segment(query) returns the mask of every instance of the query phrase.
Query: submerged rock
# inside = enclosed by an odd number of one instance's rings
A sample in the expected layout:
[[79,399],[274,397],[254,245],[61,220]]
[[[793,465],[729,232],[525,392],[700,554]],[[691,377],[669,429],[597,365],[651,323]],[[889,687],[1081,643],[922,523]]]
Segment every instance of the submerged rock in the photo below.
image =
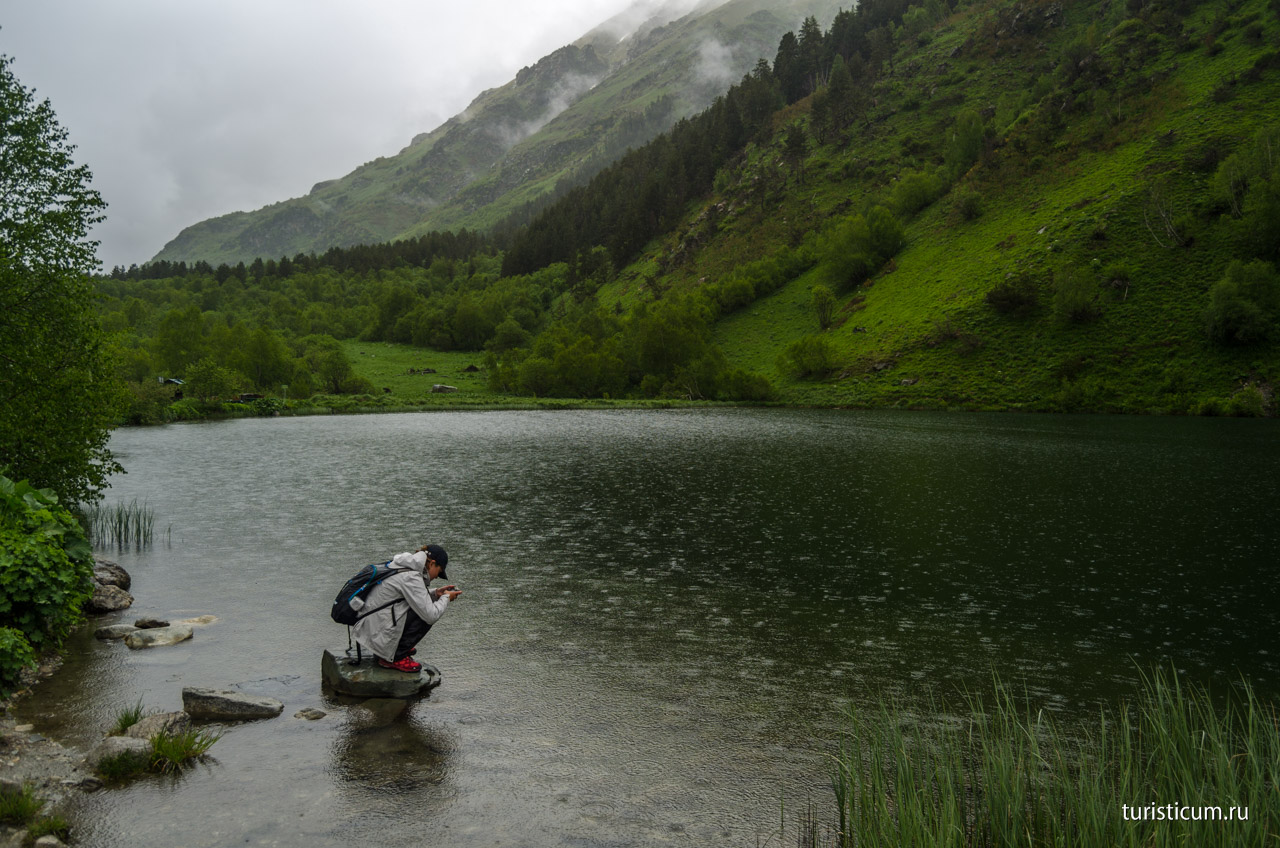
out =
[[420,672],[413,674],[380,668],[373,657],[366,657],[358,664],[351,658],[326,650],[322,657],[322,677],[324,684],[338,693],[369,698],[405,698],[420,694],[440,684],[441,679],[440,671],[424,663]]
[[134,600],[128,592],[118,586],[106,584],[96,584],[91,598],[84,604],[84,610],[90,614],[98,614],[117,611],[131,606]]
[[228,690],[219,690],[195,687],[183,688],[182,694],[185,712],[193,718],[205,720],[251,720],[276,717],[280,715],[284,707],[283,703],[275,699],[249,695]]
[[133,625],[123,624],[118,624],[98,628],[95,632],[95,637],[102,640],[109,640],[122,639],[131,633],[135,632],[139,629]]
[[170,622],[166,620],[155,618],[146,617],[135,620],[134,626],[139,629],[156,629],[170,626]]
[[194,627],[210,625],[219,619],[213,615],[204,615],[197,617],[182,619],[171,622],[171,625],[185,625]]
[[174,624],[167,627],[135,630],[124,637],[125,644],[136,649],[172,645],[192,638],[193,630],[190,626]]

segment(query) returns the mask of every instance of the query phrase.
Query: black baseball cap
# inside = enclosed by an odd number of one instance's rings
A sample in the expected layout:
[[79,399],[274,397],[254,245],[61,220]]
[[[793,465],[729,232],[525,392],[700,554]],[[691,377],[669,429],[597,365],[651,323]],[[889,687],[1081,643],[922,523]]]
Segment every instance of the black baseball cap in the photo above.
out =
[[449,559],[448,555],[444,548],[438,545],[431,544],[424,547],[429,559],[435,561],[441,568],[439,576],[442,579],[448,579],[445,569]]

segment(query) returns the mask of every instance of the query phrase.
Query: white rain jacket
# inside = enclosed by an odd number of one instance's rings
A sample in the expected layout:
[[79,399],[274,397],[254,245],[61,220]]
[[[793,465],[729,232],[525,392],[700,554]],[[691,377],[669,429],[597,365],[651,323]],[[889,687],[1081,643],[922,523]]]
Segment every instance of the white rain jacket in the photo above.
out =
[[406,614],[411,609],[428,624],[434,624],[443,614],[449,603],[449,596],[442,593],[438,599],[433,599],[424,570],[427,556],[425,552],[396,554],[389,567],[413,569],[386,578],[369,593],[362,608],[373,609],[394,600],[398,601],[358,621],[353,627],[353,635],[363,648],[388,661],[392,661],[404,629]]

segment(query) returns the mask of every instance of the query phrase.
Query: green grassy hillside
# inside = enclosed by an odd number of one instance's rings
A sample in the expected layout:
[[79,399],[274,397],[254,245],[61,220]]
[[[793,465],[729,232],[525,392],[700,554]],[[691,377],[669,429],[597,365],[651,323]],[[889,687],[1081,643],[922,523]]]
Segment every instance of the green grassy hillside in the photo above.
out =
[[[822,144],[813,138],[809,98],[778,117],[778,126],[805,125],[813,142],[801,168],[784,165],[781,134],[751,150],[720,175],[719,191],[600,295],[605,302],[635,303],[644,277],[665,266],[661,284],[678,292],[716,283],[744,261],[818,241],[843,215],[883,202],[906,219],[907,247],[880,273],[856,288],[839,289],[836,324],[820,333],[810,289],[827,281],[818,267],[720,320],[713,334],[732,364],[769,375],[783,401],[800,404],[1189,412],[1245,411],[1269,401],[1280,364],[1275,341],[1233,346],[1211,342],[1203,324],[1210,291],[1231,262],[1253,256],[1212,188],[1223,161],[1262,131],[1280,126],[1280,75],[1274,45],[1280,42],[1276,8],[1263,2],[1203,3],[1176,19],[1180,29],[1130,16],[1126,3],[971,3],[899,46],[862,120]],[[943,173],[958,119],[965,111],[983,116],[987,139],[976,163],[953,180]],[[831,355],[829,374],[798,380],[778,358],[787,346],[811,334],[821,337]],[[940,197],[913,214],[902,196],[912,174],[938,174]],[[1031,298],[1024,315],[1000,312],[987,297],[1001,283],[1015,283]],[[1076,284],[1087,304],[1073,320],[1054,307],[1058,291]],[[698,223],[711,207],[730,210],[710,235]],[[766,180],[782,181],[765,204],[753,203],[751,192]],[[1044,22],[1022,33],[1006,24],[1019,14]],[[1084,79],[1090,66],[1114,69]]]

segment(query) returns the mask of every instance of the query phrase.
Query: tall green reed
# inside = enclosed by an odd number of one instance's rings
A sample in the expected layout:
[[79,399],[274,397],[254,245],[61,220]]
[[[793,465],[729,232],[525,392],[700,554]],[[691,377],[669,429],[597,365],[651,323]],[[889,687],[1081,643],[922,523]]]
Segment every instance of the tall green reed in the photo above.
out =
[[155,520],[154,511],[144,503],[140,504],[135,499],[129,503],[119,502],[112,507],[95,504],[87,508],[84,513],[86,535],[94,547],[102,549],[112,547],[121,550],[132,548],[140,550],[152,544]]
[[[1275,705],[1262,703],[1247,682],[1220,700],[1201,687],[1185,685],[1172,670],[1142,674],[1138,696],[1079,726],[1063,724],[1032,708],[997,679],[992,697],[967,696],[964,716],[951,716],[934,700],[920,713],[889,702],[863,713],[850,710],[850,729],[835,760],[833,775],[840,847],[883,845],[978,847],[1103,845],[1142,848],[1166,846],[1274,846],[1280,844],[1280,723]],[[1203,808],[1221,809],[1225,819],[1233,807],[1249,819],[1212,821],[1165,820],[1168,813],[1191,816]]]

